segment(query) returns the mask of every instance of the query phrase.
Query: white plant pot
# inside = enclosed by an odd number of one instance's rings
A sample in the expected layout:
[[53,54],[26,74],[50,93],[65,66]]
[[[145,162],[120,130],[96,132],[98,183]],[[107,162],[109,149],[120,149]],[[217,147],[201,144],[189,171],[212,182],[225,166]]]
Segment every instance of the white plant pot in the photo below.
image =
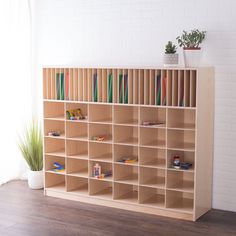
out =
[[43,170],[39,171],[33,171],[29,170],[28,175],[28,184],[31,189],[41,189],[45,186],[44,185]]
[[201,65],[201,59],[202,55],[201,50],[200,48],[190,49],[187,48],[183,49],[184,62],[184,66],[187,67],[197,67]]
[[178,54],[164,54],[163,58],[164,64],[164,66],[177,66],[178,64]]

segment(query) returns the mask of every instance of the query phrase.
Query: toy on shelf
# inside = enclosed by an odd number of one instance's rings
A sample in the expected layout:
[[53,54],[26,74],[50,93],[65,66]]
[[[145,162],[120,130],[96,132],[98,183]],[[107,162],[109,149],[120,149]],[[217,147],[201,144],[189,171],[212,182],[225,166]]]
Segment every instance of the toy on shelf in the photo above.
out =
[[48,136],[60,136],[61,134],[61,132],[57,130],[58,131],[52,130],[54,131],[49,131],[48,134]]
[[83,120],[87,119],[87,117],[83,115],[81,109],[79,108],[77,109],[68,110],[66,111],[67,117],[67,119],[70,120]]
[[101,167],[97,162],[93,168],[93,171],[92,176],[98,179],[102,179],[106,177],[112,176],[112,171],[108,170],[110,171],[105,171],[103,174],[102,171]]
[[104,141],[109,139],[109,135],[104,134],[104,135],[93,136],[92,135],[91,140],[96,141]]
[[173,158],[173,162],[172,166],[173,168],[178,169],[189,170],[192,166],[192,164],[187,162],[181,162],[181,159],[179,155],[175,155]]
[[118,162],[130,164],[136,163],[138,160],[138,158],[133,156],[124,156],[126,157],[122,157],[119,161],[118,159]]
[[56,172],[61,172],[65,171],[65,170],[64,166],[58,163],[59,162],[54,162],[53,165],[54,168],[52,170]]
[[154,126],[163,125],[164,123],[163,122],[151,121],[143,121],[141,125],[146,126]]

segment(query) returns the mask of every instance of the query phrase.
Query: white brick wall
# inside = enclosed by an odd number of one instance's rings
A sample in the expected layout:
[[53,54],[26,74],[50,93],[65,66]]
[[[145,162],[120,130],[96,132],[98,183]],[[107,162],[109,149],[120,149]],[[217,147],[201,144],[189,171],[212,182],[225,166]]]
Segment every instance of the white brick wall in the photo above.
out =
[[[221,209],[236,211],[236,23],[236,0],[219,1],[211,0],[104,0],[49,0],[38,1],[32,0],[34,34],[33,39],[35,74],[35,86],[41,89],[41,66],[49,64],[71,64],[96,66],[97,65],[105,66],[109,65],[114,66],[154,66],[161,65],[164,45],[169,40],[174,40],[182,31],[197,28],[207,31],[207,38],[203,46],[204,64],[213,65],[216,69],[215,85],[216,89],[215,96],[215,130],[213,207]],[[40,104],[40,89],[37,89],[34,99]]]

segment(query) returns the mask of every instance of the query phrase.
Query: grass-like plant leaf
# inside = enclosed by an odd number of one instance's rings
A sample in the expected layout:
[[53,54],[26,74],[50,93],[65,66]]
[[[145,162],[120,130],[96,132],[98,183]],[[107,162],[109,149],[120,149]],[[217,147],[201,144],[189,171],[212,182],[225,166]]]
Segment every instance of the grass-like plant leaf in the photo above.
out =
[[23,136],[19,138],[19,143],[18,145],[23,157],[27,163],[31,171],[39,171],[43,169],[43,141],[41,127],[38,123],[37,121],[33,120],[31,124],[27,127],[26,126],[25,132]]

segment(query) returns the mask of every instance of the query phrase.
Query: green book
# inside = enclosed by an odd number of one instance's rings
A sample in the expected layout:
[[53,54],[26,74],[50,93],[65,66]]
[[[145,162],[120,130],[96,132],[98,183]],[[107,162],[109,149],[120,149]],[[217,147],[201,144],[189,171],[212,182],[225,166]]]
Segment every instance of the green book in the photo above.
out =
[[127,105],[128,101],[128,76],[126,73],[124,76],[124,103],[126,103]]
[[123,103],[123,74],[119,74],[119,89],[118,87],[119,95],[119,103]]
[[113,78],[112,74],[109,74],[108,77],[108,102],[111,103],[112,103],[113,89]]

